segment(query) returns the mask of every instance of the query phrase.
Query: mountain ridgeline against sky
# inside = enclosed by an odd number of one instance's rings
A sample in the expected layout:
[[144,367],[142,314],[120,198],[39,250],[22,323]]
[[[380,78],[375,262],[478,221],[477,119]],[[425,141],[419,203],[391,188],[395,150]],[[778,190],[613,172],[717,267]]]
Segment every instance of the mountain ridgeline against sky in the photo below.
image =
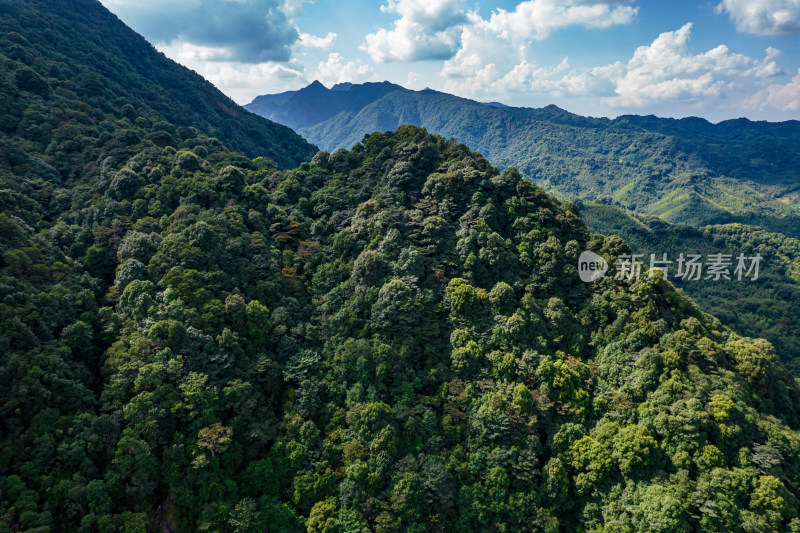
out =
[[[297,130],[311,127],[343,114],[354,115],[377,100],[392,92],[405,90],[401,86],[387,82],[380,83],[350,84],[338,84],[329,89],[316,80],[303,90],[290,91],[274,95],[259,96],[245,107],[251,111]],[[380,131],[393,130],[403,124],[420,125],[411,120],[403,121],[403,118],[393,117],[386,129],[376,128],[369,131]],[[360,140],[362,136],[348,145],[348,148]],[[341,146],[325,146],[333,150]],[[354,135],[352,131],[341,135]],[[326,143],[330,144],[330,140],[326,138]]]
[[[170,63],[94,2],[0,2],[0,147],[0,531],[68,531],[395,532],[487,531],[800,532],[800,384],[779,361],[784,355],[765,339],[744,337],[705,312],[658,273],[638,279],[579,281],[577,258],[587,249],[610,261],[630,249],[623,239],[592,233],[581,219],[577,204],[559,201],[512,169],[501,171],[465,145],[412,126],[371,134],[348,150],[319,151],[290,131],[240,110],[195,75]],[[795,242],[776,242],[787,254]]]
[[512,166],[544,188],[569,198],[610,199],[628,209],[661,217],[669,221],[699,225],[733,222],[756,224],[800,238],[800,223],[797,218],[800,187],[795,170],[800,167],[800,123],[793,121],[781,123],[752,122],[742,119],[713,124],[699,118],[663,119],[650,116],[621,116],[614,120],[582,117],[551,106],[539,109],[506,107],[495,103],[485,104],[430,90],[413,91],[388,83],[368,83],[329,90],[317,82],[306,88],[274,97],[258,97],[245,108],[291,127],[325,150],[348,148],[372,131],[390,131],[403,124],[421,125],[433,133],[454,138],[483,153],[500,168]]
[[[4,83],[0,111],[4,120],[0,131],[8,131],[22,120],[28,100],[10,93],[15,87],[33,94],[53,96],[47,100],[52,103],[62,100],[79,101],[104,113],[127,114],[134,120],[138,114],[155,113],[176,127],[195,127],[212,137],[217,137],[231,149],[251,157],[263,156],[272,159],[282,167],[292,167],[314,155],[316,149],[288,128],[262,119],[247,112],[194,72],[168,59],[95,0],[0,0],[0,29],[3,33],[2,52],[15,62],[6,64],[6,71],[13,68],[18,85]],[[47,125],[53,130],[64,124],[79,128],[88,119],[62,114],[57,116],[58,122]],[[46,131],[42,135],[54,135],[56,131]]]

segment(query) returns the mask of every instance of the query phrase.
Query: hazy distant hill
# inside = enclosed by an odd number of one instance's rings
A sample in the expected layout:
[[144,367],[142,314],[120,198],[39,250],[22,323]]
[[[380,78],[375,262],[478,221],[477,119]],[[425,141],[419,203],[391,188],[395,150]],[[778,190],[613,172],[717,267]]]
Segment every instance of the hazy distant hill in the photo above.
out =
[[431,90],[413,91],[388,83],[353,85],[348,91],[329,90],[317,82],[278,101],[261,96],[246,108],[290,126],[326,151],[351,146],[369,132],[392,130],[403,123],[421,126],[434,133],[454,138],[485,154],[495,165],[517,167],[524,176],[563,196],[591,199],[608,198],[622,206],[643,213],[661,216],[666,220],[697,225],[734,222],[757,224],[800,237],[800,221],[782,218],[797,213],[800,184],[797,171],[800,166],[800,122],[766,123],[741,119],[712,124],[698,117],[679,120],[627,115],[613,120],[582,117],[552,106],[538,109],[503,107],[495,103],[485,104]]

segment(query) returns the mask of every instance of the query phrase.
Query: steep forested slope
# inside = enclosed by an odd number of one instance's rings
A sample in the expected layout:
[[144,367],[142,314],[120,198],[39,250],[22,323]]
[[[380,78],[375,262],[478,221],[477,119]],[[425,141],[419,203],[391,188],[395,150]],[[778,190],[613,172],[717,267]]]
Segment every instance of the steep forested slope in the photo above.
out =
[[[60,2],[5,2],[0,16],[17,30],[2,33],[3,116],[0,202],[0,529],[7,531],[432,531],[475,530],[788,531],[800,529],[800,389],[765,340],[739,337],[660,279],[578,281],[576,264],[580,251],[591,249],[610,260],[628,246],[621,239],[591,234],[574,205],[557,201],[512,170],[501,173],[465,146],[411,127],[371,135],[350,151],[321,152],[292,170],[230,150],[201,123],[175,122],[110,78],[80,86],[68,48],[54,50],[30,36],[46,30],[57,43],[65,35],[88,59],[96,46],[65,25],[25,26],[18,21],[72,17]],[[310,145],[299,143],[283,162],[301,158]]]
[[[624,283],[609,277],[589,285],[577,282],[576,257],[585,248],[610,258],[626,248],[622,240],[590,234],[570,204],[560,204],[511,170],[501,174],[464,146],[407,126],[390,135],[375,134],[349,152],[319,153],[311,163],[286,173],[235,156],[203,136],[192,151],[145,146],[111,176],[111,187],[71,191],[71,206],[51,228],[38,231],[5,214],[3,266],[5,316],[16,324],[6,328],[2,376],[2,517],[7,528],[149,528],[278,531],[572,530],[620,527],[639,531],[740,530],[779,531],[797,527],[797,485],[800,474],[800,389],[779,363],[769,342],[737,337],[657,277]],[[66,255],[88,225],[96,242],[80,262]]]
[[[318,83],[274,102],[262,96],[263,104],[250,103],[247,107],[297,129],[302,135],[327,150],[350,147],[369,132],[392,130],[403,123],[421,126],[436,134],[455,138],[484,154],[499,167],[513,166],[542,187],[566,197],[592,199],[609,198],[629,209],[692,225],[737,222],[756,224],[800,238],[800,222],[797,218],[800,156],[795,148],[800,140],[800,123],[793,121],[781,123],[753,122],[743,119],[713,124],[698,118],[677,120],[652,117],[623,116],[613,120],[581,117],[552,106],[539,109],[500,107],[488,105],[431,90],[411,91],[396,86],[381,96],[373,91],[369,101],[361,96],[368,84],[352,86],[348,91],[328,91]],[[306,115],[310,100],[326,110]]]
[[[617,235],[624,239],[635,253],[643,255],[643,261],[649,262],[653,253],[659,261],[664,253],[673,262],[667,276],[704,309],[738,332],[757,337],[764,337],[770,340],[796,375],[800,373],[800,323],[797,319],[797,310],[800,305],[800,241],[777,233],[770,233],[756,227],[738,224],[711,226],[700,228],[670,224],[656,217],[640,216],[609,204],[580,202],[581,217],[592,231],[608,235]],[[750,257],[760,253],[763,259],[760,264],[758,279],[713,279],[685,280],[675,277],[679,255],[699,254],[706,258],[712,254],[728,254],[733,262],[740,253]]]
[[[292,167],[313,156],[315,149],[288,128],[262,119],[244,110],[194,72],[168,59],[94,0],[0,0],[0,53],[4,55],[2,93],[0,97],[0,131],[8,134],[38,126],[37,131],[24,131],[28,139],[38,141],[46,148],[52,139],[58,144],[63,136],[89,122],[104,120],[97,113],[129,117],[130,121],[154,111],[176,127],[195,127],[207,135],[220,138],[229,148],[252,157],[263,156],[274,160],[282,167]],[[47,104],[41,107],[25,93],[41,96]],[[89,108],[96,110],[96,114],[88,113]],[[80,137],[72,143],[80,143]]]

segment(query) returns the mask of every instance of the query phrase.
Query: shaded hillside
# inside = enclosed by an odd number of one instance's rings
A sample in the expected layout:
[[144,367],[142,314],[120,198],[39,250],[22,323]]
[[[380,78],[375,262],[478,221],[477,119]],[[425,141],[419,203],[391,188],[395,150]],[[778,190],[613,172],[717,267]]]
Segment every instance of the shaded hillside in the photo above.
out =
[[[113,102],[102,84],[82,87],[69,74],[69,63],[50,57],[19,32],[3,34],[2,104],[22,112],[4,114],[0,170],[0,527],[4,531],[273,531],[277,532],[424,531],[791,531],[800,529],[800,385],[786,371],[769,341],[738,336],[660,278],[620,282],[608,277],[586,285],[578,280],[577,257],[586,248],[610,259],[628,247],[621,239],[590,233],[573,204],[559,202],[512,170],[501,172],[464,145],[411,126],[369,136],[349,151],[321,152],[292,170],[233,151],[198,125],[175,124],[143,103]],[[89,57],[94,45],[66,31]]]
[[606,235],[618,235],[627,242],[635,253],[644,255],[644,261],[649,262],[652,253],[660,260],[665,252],[670,260],[676,261],[680,255],[699,254],[705,258],[712,254],[729,254],[733,263],[740,253],[750,257],[759,254],[764,258],[759,267],[759,280],[714,279],[688,280],[676,279],[677,263],[673,263],[668,271],[669,278],[704,309],[738,332],[751,336],[767,338],[773,343],[796,374],[800,376],[800,323],[797,319],[797,310],[800,306],[800,241],[777,233],[769,233],[756,227],[737,224],[710,226],[699,229],[687,226],[669,224],[655,217],[639,216],[607,204],[589,202],[580,204],[581,216],[591,230]]
[[[399,86],[388,82],[378,83],[369,83],[341,87],[336,85],[329,90],[319,82],[316,81],[301,90],[285,92],[275,95],[267,95],[258,97],[245,107],[250,111],[295,129],[309,127],[328,120],[341,113],[356,113],[363,108],[391,92],[404,89]],[[399,125],[395,125],[390,129],[395,129]]]
[[[713,124],[701,119],[661,119],[654,117],[624,116],[614,120],[581,117],[552,106],[539,109],[502,107],[480,103],[431,90],[411,91],[398,87],[371,101],[355,97],[367,84],[334,93],[317,84],[297,92],[288,99],[263,106],[251,104],[247,107],[295,127],[301,134],[324,149],[349,148],[368,132],[392,130],[403,123],[423,126],[431,132],[456,139],[485,154],[493,163],[502,167],[513,166],[546,189],[566,197],[592,199],[610,198],[624,207],[671,221],[699,225],[736,222],[753,223],[800,238],[800,221],[797,217],[800,155],[795,148],[800,140],[800,123],[794,121],[782,123],[753,122],[743,119]],[[324,113],[315,112],[316,124],[307,113],[309,99],[301,98],[305,93],[316,95],[310,100],[323,107]]]
[[[219,138],[225,145],[250,157],[265,156],[275,161],[282,167],[292,167],[313,156],[316,150],[291,130],[247,112],[194,72],[168,59],[94,0],[0,0],[0,52],[5,56],[3,94],[0,100],[1,131],[9,135],[35,118],[29,105],[31,94],[42,96],[52,106],[61,100],[79,101],[103,114],[126,115],[132,120],[149,112],[157,113],[176,127],[194,127],[207,135]],[[44,137],[60,126],[57,122],[41,129]],[[55,120],[72,119],[77,127],[83,121],[72,116],[58,116]],[[46,147],[49,140],[42,137],[41,142]],[[8,75],[18,83],[8,82]]]
[[[501,173],[463,145],[406,126],[391,134],[373,134],[349,152],[319,153],[314,160],[286,173],[236,156],[202,135],[191,152],[145,143],[103,182],[69,190],[68,208],[52,223],[33,229],[13,212],[2,212],[2,378],[0,382],[0,516],[7,529],[130,529],[296,531],[374,531],[640,529],[639,524],[658,524],[662,531],[785,530],[796,528],[800,453],[800,388],[779,363],[769,342],[738,337],[658,278],[620,283],[609,277],[589,285],[577,282],[576,257],[586,248],[610,258],[627,247],[620,239],[590,234],[572,204],[561,204],[511,170]],[[87,225],[94,243],[81,254]]]

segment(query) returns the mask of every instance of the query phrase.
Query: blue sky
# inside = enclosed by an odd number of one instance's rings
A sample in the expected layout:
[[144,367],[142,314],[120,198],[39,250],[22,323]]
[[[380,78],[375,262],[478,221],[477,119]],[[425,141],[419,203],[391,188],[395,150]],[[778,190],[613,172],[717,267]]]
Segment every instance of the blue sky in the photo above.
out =
[[239,103],[247,103],[257,95],[297,89],[316,79],[328,86],[340,82],[391,81],[416,90],[428,87],[483,101],[499,101],[512,105],[538,107],[553,103],[581,115],[610,116],[631,113],[678,117],[694,115],[716,120],[741,117],[770,120],[800,119],[800,0],[712,0],[707,2],[622,0],[535,0],[480,3],[461,0],[308,1],[298,0],[101,0],[103,4],[167,55],[197,71]]

